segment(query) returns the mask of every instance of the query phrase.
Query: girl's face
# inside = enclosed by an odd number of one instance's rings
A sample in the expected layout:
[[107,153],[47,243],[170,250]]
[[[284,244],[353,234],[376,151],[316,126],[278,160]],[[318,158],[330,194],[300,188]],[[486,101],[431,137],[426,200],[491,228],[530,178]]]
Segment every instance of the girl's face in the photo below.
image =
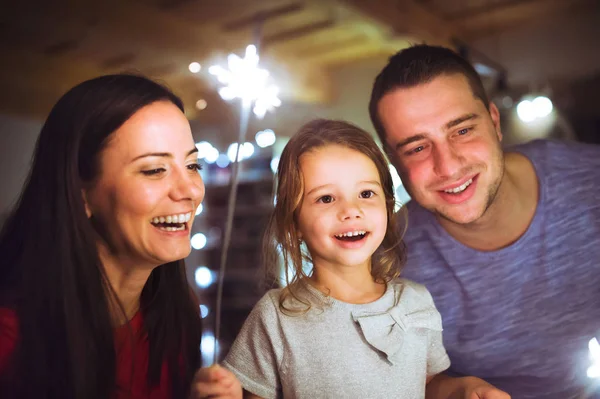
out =
[[103,262],[110,261],[121,266],[152,267],[184,258],[190,253],[190,233],[196,209],[204,198],[204,186],[198,170],[197,152],[188,122],[183,113],[174,105],[168,102],[156,102],[141,109],[114,132],[112,138],[100,155],[100,175],[91,187],[85,191],[86,208],[101,236],[99,244],[103,249]]
[[377,168],[372,160],[360,152],[338,145],[327,145],[310,151],[302,155],[299,160],[304,189],[304,194],[297,212],[297,222],[300,236],[305,242],[309,250],[315,268],[325,267],[343,271],[349,268],[370,268],[371,256],[382,243],[387,227],[386,199]]

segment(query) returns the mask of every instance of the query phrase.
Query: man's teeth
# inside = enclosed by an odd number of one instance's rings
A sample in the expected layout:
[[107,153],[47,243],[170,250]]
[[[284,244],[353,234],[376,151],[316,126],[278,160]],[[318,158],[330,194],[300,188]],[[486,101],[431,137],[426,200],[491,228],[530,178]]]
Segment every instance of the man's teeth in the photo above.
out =
[[472,182],[473,181],[472,178],[471,178],[460,186],[452,189],[444,190],[447,193],[459,193],[465,190]]
[[334,235],[339,238],[344,237],[349,237],[361,235],[365,235],[366,233],[366,231],[354,231],[352,232],[348,232]]
[[168,223],[180,224],[188,222],[191,218],[193,213],[189,212],[185,214],[179,214],[165,216],[155,217],[151,220],[151,224]]

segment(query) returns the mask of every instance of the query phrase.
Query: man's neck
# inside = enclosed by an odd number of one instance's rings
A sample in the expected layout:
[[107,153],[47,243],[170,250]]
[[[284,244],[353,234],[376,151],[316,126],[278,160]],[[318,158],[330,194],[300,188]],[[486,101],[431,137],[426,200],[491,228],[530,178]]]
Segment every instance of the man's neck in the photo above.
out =
[[494,200],[481,218],[469,224],[458,224],[437,216],[438,221],[446,231],[456,239],[465,245],[478,250],[487,251],[494,251],[505,247],[517,241],[527,230],[535,214],[539,196],[538,180],[531,162],[523,155],[509,152],[505,157],[505,172]]

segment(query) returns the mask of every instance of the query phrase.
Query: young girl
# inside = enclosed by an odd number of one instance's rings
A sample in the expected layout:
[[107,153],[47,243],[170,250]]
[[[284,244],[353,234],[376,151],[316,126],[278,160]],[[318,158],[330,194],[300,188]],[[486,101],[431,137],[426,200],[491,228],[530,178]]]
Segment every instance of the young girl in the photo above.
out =
[[[439,373],[449,367],[450,362],[442,343],[442,323],[431,297],[424,287],[412,282],[397,279],[405,255],[394,213],[395,200],[392,181],[385,158],[369,134],[354,126],[340,121],[316,120],[304,126],[290,141],[284,150],[279,163],[277,202],[265,239],[268,265],[274,273],[279,274],[279,254],[283,255],[285,265],[291,265],[294,273],[286,274],[287,288],[269,291],[253,309],[223,364],[229,371],[217,366],[198,370],[191,397],[242,398],[240,385],[231,372],[242,382],[245,398],[324,398],[423,398],[427,390],[427,398],[509,399],[509,395],[474,377],[452,378]],[[303,261],[308,261],[312,268],[309,274],[304,272]]]
[[[265,237],[271,254],[282,253],[285,265],[292,265],[293,273],[286,273],[287,287],[270,291],[256,305],[243,327],[223,365],[235,374],[250,397],[295,397],[382,398],[386,397],[423,398],[427,381],[450,366],[450,362],[442,342],[442,322],[429,293],[422,285],[397,279],[405,254],[394,213],[395,201],[393,184],[385,158],[369,134],[350,124],[339,121],[317,120],[304,126],[288,143],[281,156],[278,173],[277,202]],[[313,266],[308,274],[303,267],[303,259]],[[277,270],[279,262],[273,261],[268,266]]]

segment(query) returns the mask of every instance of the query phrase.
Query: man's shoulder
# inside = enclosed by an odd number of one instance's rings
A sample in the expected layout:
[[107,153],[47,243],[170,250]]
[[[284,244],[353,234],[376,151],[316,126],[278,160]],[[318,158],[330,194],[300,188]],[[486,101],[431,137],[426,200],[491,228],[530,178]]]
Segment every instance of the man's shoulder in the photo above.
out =
[[591,144],[573,141],[543,139],[539,139],[507,148],[505,152],[517,152],[527,157],[534,165],[540,174],[540,169],[547,171],[577,169],[581,167],[592,170],[597,168],[600,164],[600,146],[595,144]]

